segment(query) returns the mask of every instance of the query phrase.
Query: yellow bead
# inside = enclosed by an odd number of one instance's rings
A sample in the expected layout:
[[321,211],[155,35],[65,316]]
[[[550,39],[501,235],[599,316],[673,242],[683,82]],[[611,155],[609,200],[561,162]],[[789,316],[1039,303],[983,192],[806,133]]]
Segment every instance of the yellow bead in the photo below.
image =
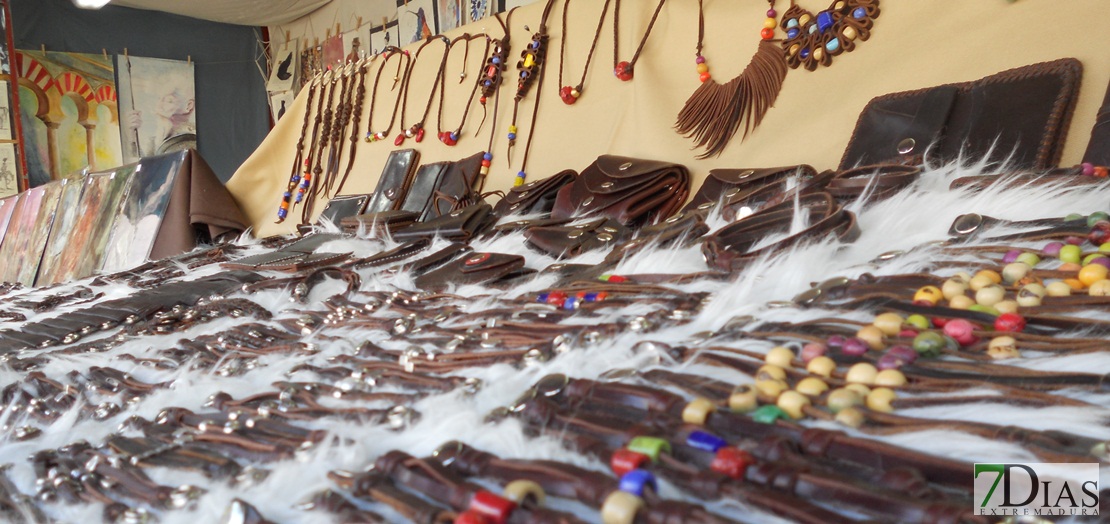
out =
[[503,491],[503,497],[520,505],[530,498],[534,501],[536,505],[542,505],[545,501],[545,493],[542,487],[537,482],[526,480],[516,480],[507,484]]
[[516,133],[517,131],[517,126],[515,125],[510,125],[509,128],[509,132],[512,133]]
[[760,367],[757,372],[754,378],[757,380],[786,380],[786,370],[778,366],[768,364]]
[[525,57],[523,64],[523,68],[532,68],[535,64],[535,60],[534,55],[528,53]]
[[487,166],[481,166],[480,169],[480,173],[483,175],[488,175],[489,173],[489,167]]
[[1078,279],[1087,286],[1090,286],[1096,282],[1107,279],[1108,273],[1110,273],[1110,269],[1099,264],[1089,264],[1078,271]]
[[1002,282],[1002,276],[998,272],[991,270],[981,270],[975,274],[978,276],[984,276],[990,279],[993,283],[998,284]]
[[814,49],[812,53],[813,60],[819,61],[823,59],[825,52],[823,47],[819,47]]
[[514,180],[513,186],[515,187],[522,186],[524,183],[524,179],[520,177],[515,177]]
[[1005,266],[1002,273],[1005,283],[1012,284],[1021,280],[1027,276],[1031,270],[1031,267],[1027,264],[1023,262],[1013,262]]
[[890,387],[898,387],[903,386],[907,383],[907,379],[901,371],[896,369],[886,369],[878,372],[875,378],[875,385]]
[[696,69],[698,73],[704,73],[708,72],[709,69],[707,64],[701,63],[703,64],[697,64],[697,65]]
[[843,29],[842,34],[848,41],[853,40],[859,35],[854,27],[848,26]]
[[800,45],[798,44],[794,44],[788,49],[790,56],[793,56],[797,54],[800,49]]
[[965,295],[958,295],[949,300],[949,307],[955,309],[967,309],[976,303],[974,299]]
[[866,404],[868,408],[880,412],[887,413],[895,411],[891,403],[896,399],[896,394],[892,389],[881,387],[873,390],[866,398]]
[[784,380],[760,380],[755,382],[755,389],[761,394],[767,397],[776,398],[784,391],[789,389],[789,385]]
[[962,295],[966,292],[969,287],[967,281],[958,276],[954,276],[945,281],[945,282],[942,286],[942,293],[946,299],[950,299],[955,296]]
[[859,383],[852,383],[845,386],[844,389],[852,391],[859,395],[861,399],[866,397],[870,393],[871,389],[867,386],[863,384]]
[[820,379],[815,377],[806,377],[798,382],[795,388],[796,391],[809,396],[819,396],[829,389],[829,387],[827,383]]
[[872,364],[865,362],[861,362],[851,366],[845,376],[845,380],[850,383],[857,383],[867,385],[874,384],[875,379],[878,372],[877,368]]
[[969,286],[972,291],[977,291],[983,288],[991,285],[997,283],[987,275],[977,274],[969,280]]
[[1110,280],[1101,280],[1090,285],[1087,293],[1091,296],[1110,296]]
[[804,26],[812,19],[811,15],[808,14],[804,14],[799,18],[798,23],[799,21],[799,26]]
[[862,405],[863,401],[863,397],[858,392],[844,388],[839,388],[830,392],[826,399],[826,406],[835,413],[845,409],[857,406]]
[[806,396],[796,391],[784,391],[777,399],[776,405],[792,418],[796,420],[804,417],[804,407],[811,405],[810,399]]
[[601,521],[605,524],[632,524],[635,522],[637,513],[645,504],[641,498],[631,493],[619,490],[616,490],[606,497],[600,512]]
[[717,408],[710,400],[700,397],[693,400],[687,404],[682,413],[683,422],[694,425],[704,425],[708,417]]
[[751,385],[744,385],[736,388],[729,397],[729,407],[732,411],[741,413],[753,411],[758,407],[758,395]]
[[902,316],[896,313],[890,312],[879,314],[873,321],[873,325],[880,329],[885,336],[897,336],[901,331],[902,324],[904,320]]
[[784,368],[791,367],[795,353],[789,348],[782,346],[777,346],[768,351],[765,357],[765,361],[766,363]]
[[771,29],[775,29],[777,25],[777,21],[773,18],[769,17],[765,19],[763,26],[765,28]]
[[915,302],[922,301],[934,305],[939,302],[940,299],[943,298],[943,294],[941,290],[935,286],[928,285],[921,288],[916,292],[913,299]]
[[1018,302],[1011,300],[1004,300],[997,303],[993,306],[999,313],[1016,313],[1019,308]]
[[830,358],[826,356],[822,356],[811,359],[806,368],[809,373],[824,377],[829,377],[836,368],[836,363]]
[[1087,287],[1079,279],[1070,278],[1063,281],[1066,285],[1070,287],[1072,291],[1082,291]]
[[857,331],[856,337],[862,340],[873,350],[877,351],[882,349],[886,346],[883,341],[883,330],[873,325],[867,325],[869,326],[864,326]]
[[843,425],[854,428],[859,428],[865,421],[865,416],[858,409],[854,408],[847,408],[840,411],[836,414],[836,421]]
[[843,1],[839,1],[834,4],[833,9],[834,10],[838,11],[844,8],[845,6],[845,2]]

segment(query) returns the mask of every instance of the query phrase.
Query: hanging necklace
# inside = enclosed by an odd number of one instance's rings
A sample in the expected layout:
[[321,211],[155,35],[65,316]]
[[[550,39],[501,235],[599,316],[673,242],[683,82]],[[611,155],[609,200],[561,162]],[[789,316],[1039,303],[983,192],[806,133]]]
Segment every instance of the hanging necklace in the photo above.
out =
[[307,96],[305,114],[296,148],[296,153],[291,170],[290,180],[286,189],[283,193],[277,214],[278,218],[276,223],[280,224],[287,218],[293,194],[301,180],[301,164],[303,159],[306,172],[308,163],[304,158],[304,146],[312,111],[312,103],[315,96],[319,78],[311,78]]
[[505,20],[501,20],[501,14],[497,12],[494,16],[503,29],[503,36],[501,40],[492,42],[492,53],[486,61],[481,75],[477,81],[481,89],[482,94],[479,100],[483,110],[483,116],[479,128],[484,124],[487,114],[487,101],[490,96],[494,96],[494,108],[489,139],[486,150],[481,161],[480,174],[484,179],[489,173],[492,161],[493,143],[497,125],[497,111],[500,106],[500,88],[503,82],[503,73],[506,68],[507,56],[511,46],[511,18],[517,8],[513,7],[509,12]]
[[[459,139],[480,84],[478,81],[474,83],[464,105],[463,115],[459,124],[453,131],[442,131],[443,121],[444,99],[446,95],[446,74],[440,76],[440,96],[437,117],[437,136],[446,146],[455,146]],[[449,51],[454,48],[455,44],[461,42],[464,47],[464,55],[462,69],[459,76],[459,84],[464,83],[466,76],[466,70],[469,53],[469,45],[472,40],[482,38],[486,44],[483,56],[488,53],[491,45],[491,39],[485,34],[472,35],[468,33],[460,36],[451,42]],[[476,133],[481,131],[480,125]]]
[[404,87],[408,82],[401,83],[402,89],[398,94],[394,104],[389,123],[384,130],[375,132],[372,130],[374,113],[376,106],[376,97],[381,76],[390,59],[394,56],[398,56],[397,67],[393,80],[393,85],[390,90],[395,90],[401,81],[408,78],[411,68],[411,58],[408,51],[404,51],[394,46],[387,46],[383,51],[384,58],[376,74],[372,89],[369,114],[367,120],[367,131],[365,137],[366,142],[375,142],[385,139],[392,129],[404,95]]
[[807,10],[796,5],[795,0],[791,0],[791,6],[782,16],[781,29],[786,32],[786,38],[782,43],[782,50],[789,66],[794,69],[802,65],[806,70],[813,71],[820,65],[829,66],[834,56],[854,50],[856,41],[865,41],[869,38],[874,19],[880,15],[879,0],[837,0],[826,10],[820,12],[815,16]]
[[619,51],[619,15],[621,0],[616,0],[614,7],[614,52],[613,56],[614,74],[617,78],[623,81],[629,81],[633,78],[635,65],[645,45],[662,8],[666,0],[660,0],[655,10],[647,28],[631,60],[618,62],[620,54]]
[[517,120],[519,103],[528,93],[534,82],[537,86],[537,95],[533,110],[528,140],[526,144],[521,169],[514,180],[514,186],[519,186],[523,184],[526,177],[526,168],[532,137],[535,127],[539,104],[539,92],[542,85],[544,59],[547,51],[547,42],[549,37],[547,33],[547,22],[555,0],[548,0],[542,15],[539,29],[533,36],[531,41],[525,50],[521,52],[521,60],[516,64],[519,72],[517,90],[514,99],[514,106],[508,134],[508,161],[511,165],[511,153],[517,137]]
[[358,86],[354,96],[350,127],[351,133],[349,138],[350,146],[346,167],[343,175],[339,180],[338,186],[334,194],[342,194],[344,186],[351,172],[356,156],[356,152],[359,139],[360,122],[366,90],[365,81],[370,64],[375,60],[377,55],[371,55],[370,57],[362,59],[358,64],[359,76]]
[[767,111],[772,107],[780,91],[788,69],[782,52],[774,42],[775,15],[774,0],[769,0],[770,5],[764,25],[758,50],[742,73],[725,84],[719,84],[712,77],[702,53],[704,34],[704,15],[703,0],[698,0],[699,12],[699,24],[696,59],[696,66],[701,84],[689,98],[677,117],[676,131],[696,141],[695,148],[706,148],[697,158],[704,158],[719,155],[739,129],[740,123],[744,123],[744,138],[760,124]]
[[609,8],[611,0],[605,0],[602,11],[589,52],[587,55],[581,78],[576,86],[571,86],[563,84],[563,73],[565,61],[565,50],[567,38],[567,23],[569,4],[569,0],[564,0],[564,9],[562,17],[562,29],[560,43],[560,61],[558,74],[559,96],[566,105],[573,105],[581,95],[584,88],[584,83],[601,33],[605,18]]
[[354,62],[347,62],[342,68],[342,86],[340,92],[340,98],[336,110],[330,138],[331,147],[329,154],[328,162],[324,177],[320,181],[324,186],[324,195],[330,195],[333,189],[345,144],[345,133],[350,120],[353,104],[352,95],[355,85],[352,77],[354,70]]
[[293,207],[302,201],[306,190],[310,187],[313,174],[313,160],[319,168],[319,159],[318,138],[321,138],[320,132],[322,125],[325,107],[331,105],[331,99],[334,94],[334,84],[332,71],[329,66],[321,79],[321,89],[315,114],[312,136],[308,146],[309,154],[305,162],[305,168],[298,185]]
[[404,94],[404,100],[401,110],[401,126],[403,130],[394,141],[395,146],[401,146],[407,138],[414,138],[417,143],[421,143],[425,135],[424,125],[434,101],[436,92],[445,70],[446,60],[450,49],[451,41],[442,35],[437,37],[430,37],[419,47],[413,60],[417,61],[421,53],[429,44],[438,41],[444,43],[444,50],[436,74],[431,83],[432,87],[427,100],[422,117],[416,122],[406,129],[404,124],[407,108],[407,98],[411,92],[410,85],[412,77],[411,71],[405,81]]
[[[330,153],[334,149],[330,147],[331,129],[333,124],[334,114],[333,104],[339,80],[337,70],[328,67],[332,71],[331,86],[328,92],[327,101],[324,106],[323,118],[320,127],[320,143],[316,146],[314,166],[311,173],[306,172],[301,181],[296,197],[296,203],[301,203],[307,193],[310,198],[302,208],[302,223],[306,222],[311,208],[310,204],[317,191],[321,177],[324,172],[323,159],[326,150]],[[316,185],[311,184],[314,178],[318,181]],[[346,84],[345,77],[343,84],[344,88]]]

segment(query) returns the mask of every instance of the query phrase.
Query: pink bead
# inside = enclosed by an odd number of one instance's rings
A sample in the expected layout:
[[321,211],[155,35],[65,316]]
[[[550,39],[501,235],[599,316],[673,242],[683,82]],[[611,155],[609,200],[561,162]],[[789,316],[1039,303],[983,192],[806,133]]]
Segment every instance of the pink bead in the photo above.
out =
[[1087,162],[1081,164],[1082,171],[1082,175],[1087,176],[1093,176],[1095,172],[1094,164]]
[[801,351],[800,358],[806,363],[815,358],[826,354],[829,348],[824,344],[816,342],[811,342],[804,345]]
[[[696,57],[696,63],[698,64],[702,64],[706,61],[704,57],[699,55],[699,56]],[[1092,174],[1093,172],[1093,167],[1092,169]]]
[[842,353],[849,356],[860,356],[864,354],[868,351],[869,347],[863,340],[855,337],[851,337],[846,339],[841,349]]
[[1049,256],[1058,256],[1060,251],[1064,244],[1060,242],[1049,242],[1042,250],[1042,252]]
[[772,8],[767,11],[767,17],[770,18],[774,18],[778,15],[776,10]]
[[950,336],[962,345],[968,345],[974,342],[976,338],[973,333],[976,327],[970,322],[963,319],[951,319],[943,328],[944,333]]

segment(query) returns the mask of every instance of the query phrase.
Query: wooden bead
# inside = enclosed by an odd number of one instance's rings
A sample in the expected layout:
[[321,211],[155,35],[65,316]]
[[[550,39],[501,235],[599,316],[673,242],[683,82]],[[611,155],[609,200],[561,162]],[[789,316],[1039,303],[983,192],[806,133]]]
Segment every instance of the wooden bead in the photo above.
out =
[[717,408],[710,400],[700,397],[693,400],[687,404],[682,413],[683,421],[688,424],[697,425],[705,425],[710,414]]
[[854,408],[847,408],[840,411],[836,414],[836,421],[843,425],[854,428],[858,428],[862,426],[865,421],[865,417],[861,411],[853,407]]
[[904,321],[903,317],[896,313],[888,312],[877,315],[872,324],[883,332],[885,336],[897,336],[901,331],[902,325]]
[[785,412],[792,418],[796,420],[804,417],[803,408],[812,404],[810,399],[801,393],[796,391],[784,391],[779,396],[777,400],[776,405]]
[[943,298],[943,294],[941,290],[935,286],[925,286],[916,291],[913,298],[914,302],[925,302],[934,305],[939,302],[940,299]]
[[871,392],[871,388],[866,385],[859,383],[852,383],[845,386],[844,389],[847,389],[856,393],[860,396],[861,399],[865,397]]
[[969,288],[968,283],[960,277],[955,276],[945,281],[945,282],[942,286],[942,292],[945,298],[949,300],[955,296],[964,295]]
[[1099,264],[1089,264],[1078,271],[1078,279],[1086,286],[1090,286],[1099,281],[1106,280],[1110,269]]
[[830,358],[826,356],[821,356],[815,358],[808,363],[806,368],[809,373],[824,377],[829,377],[836,368],[836,363]]
[[643,499],[631,493],[619,490],[616,490],[608,495],[604,502],[600,512],[601,521],[605,524],[632,524],[635,522],[637,513],[644,505]]
[[1008,300],[1003,300],[993,305],[993,307],[1001,313],[1016,313],[1019,308],[1018,302],[1012,300],[1006,299]]
[[897,387],[904,386],[907,382],[906,376],[900,371],[896,369],[886,369],[878,372],[875,378],[874,385],[889,387]]
[[981,305],[989,307],[1005,299],[1005,289],[999,285],[995,284],[992,284],[977,290],[975,297],[975,302]]
[[889,413],[894,411],[892,404],[896,397],[896,393],[891,389],[884,387],[875,388],[866,398],[866,404],[868,408],[878,412]]
[[761,380],[755,382],[755,388],[758,392],[760,394],[770,398],[776,398],[784,391],[789,390],[789,386],[784,380]]
[[983,288],[996,283],[993,279],[988,276],[978,272],[969,282],[969,286],[972,291],[977,291]]
[[950,308],[957,309],[965,310],[976,303],[974,299],[965,295],[957,295],[950,300],[948,304]]
[[878,373],[877,368],[872,364],[865,362],[860,362],[850,367],[844,379],[850,383],[857,383],[867,385],[873,384]]
[[864,341],[871,350],[877,351],[882,349],[886,346],[883,341],[883,332],[879,327],[872,325],[861,327],[856,333],[856,337]]
[[733,390],[728,400],[729,408],[734,412],[746,413],[755,410],[758,406],[758,395],[754,388],[750,385],[742,385]]
[[1013,337],[1007,336],[994,337],[989,343],[987,353],[992,359],[1001,360],[1015,358],[1020,358],[1021,354],[1017,347],[1016,341]]
[[816,377],[806,377],[798,382],[794,389],[801,393],[810,396],[819,396],[829,389],[828,383]]
[[787,376],[785,370],[779,366],[771,365],[764,365],[758,369],[754,378],[757,380],[785,380]]
[[826,398],[825,403],[828,408],[835,413],[845,409],[857,406],[862,405],[863,401],[863,397],[858,393],[852,390],[844,388],[839,388],[830,392]]
[[1089,296],[1110,296],[1110,280],[1101,280],[1090,285],[1088,292]]
[[531,499],[535,505],[540,506],[545,502],[545,492],[539,484],[533,481],[527,480],[516,480],[507,484],[504,489],[502,495],[503,497],[520,505]]
[[699,74],[708,72],[708,65],[703,63],[704,64],[697,64],[696,69]]
[[794,357],[794,352],[789,348],[782,346],[778,346],[770,349],[765,357],[765,363],[785,368],[791,367]]
[[1048,284],[1045,288],[1047,296],[1055,297],[1070,296],[1073,289],[1067,283],[1060,281],[1056,281]]
[[1005,282],[1010,284],[1019,281],[1027,276],[1031,270],[1031,268],[1028,264],[1021,262],[1014,262],[1004,266],[1002,274]]

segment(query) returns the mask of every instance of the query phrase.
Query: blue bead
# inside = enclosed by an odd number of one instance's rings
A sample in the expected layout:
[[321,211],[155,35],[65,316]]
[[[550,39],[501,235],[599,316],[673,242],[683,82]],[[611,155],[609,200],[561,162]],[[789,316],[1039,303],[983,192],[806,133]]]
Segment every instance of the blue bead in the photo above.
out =
[[287,191],[283,193],[283,197],[286,199],[290,198],[292,196],[291,192]]
[[509,133],[508,135],[508,139],[511,140],[515,140],[516,138],[516,134],[514,133]]
[[648,471],[641,469],[635,469],[622,476],[619,483],[619,489],[637,496],[642,497],[645,487],[649,487],[654,491],[658,491],[657,483],[653,474]]
[[526,173],[522,170],[517,173],[517,177],[523,179],[526,177]]
[[280,219],[283,219],[287,217],[287,211],[284,209],[279,209],[277,214]]
[[834,38],[825,44],[826,49],[830,52],[834,52],[839,49],[840,45],[838,38]]
[[454,132],[450,133],[451,140],[458,140],[458,134]]
[[862,7],[858,7],[852,12],[852,16],[857,19],[863,19],[866,15],[866,10]]
[[727,442],[723,439],[715,435],[701,431],[693,431],[688,436],[686,442],[688,446],[698,449],[715,453],[721,448],[726,446]]
[[488,161],[492,160],[492,154],[491,154],[487,152],[483,155],[483,159]]
[[792,28],[796,28],[798,27],[798,23],[797,19],[792,18],[787,21],[786,26],[788,29]]
[[499,64],[501,63],[501,59],[500,58],[495,56],[495,57],[492,58],[492,63],[495,64]]
[[530,74],[526,71],[522,71],[519,76],[523,79],[527,78],[529,75]]
[[584,299],[587,302],[596,302],[598,293],[594,292],[593,293],[589,293],[585,294]]
[[483,86],[488,87],[492,86],[492,81],[490,80],[484,80],[483,82]]
[[537,298],[537,302],[544,303],[546,303],[549,293],[540,293]]
[[810,54],[810,50],[807,48],[803,48],[800,52],[799,54],[802,59],[804,59],[808,58]]
[[792,28],[787,31],[787,37],[788,39],[792,39],[797,37],[800,31],[796,28]]
[[576,297],[568,297],[563,303],[562,307],[567,310],[573,310],[577,308],[578,301]]
[[831,11],[823,11],[817,14],[816,21],[817,25],[821,32],[823,33],[833,26],[834,21]]
[[298,194],[295,199],[295,203],[299,203],[302,202],[303,197],[303,193],[298,193]]

